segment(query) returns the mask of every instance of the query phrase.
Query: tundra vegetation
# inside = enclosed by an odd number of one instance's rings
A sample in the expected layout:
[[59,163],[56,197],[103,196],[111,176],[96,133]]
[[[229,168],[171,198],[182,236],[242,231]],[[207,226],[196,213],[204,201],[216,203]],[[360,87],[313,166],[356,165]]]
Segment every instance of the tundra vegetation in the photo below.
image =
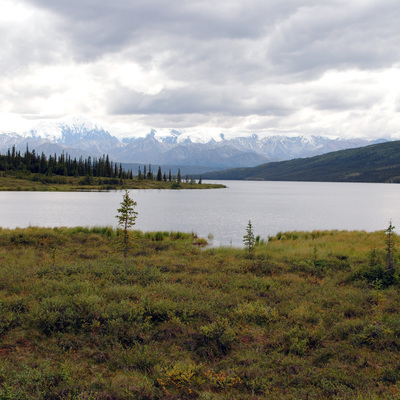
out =
[[[194,247],[195,235],[175,232],[133,233],[135,245],[126,262],[112,249],[117,233],[113,228],[31,228],[0,231],[0,399],[344,399],[398,399],[400,395],[400,296],[396,246],[391,245],[391,267],[387,269],[387,234],[383,231],[374,233],[339,231],[282,232],[253,247],[251,259],[243,249]],[[390,231],[391,244],[395,244],[398,236]]]

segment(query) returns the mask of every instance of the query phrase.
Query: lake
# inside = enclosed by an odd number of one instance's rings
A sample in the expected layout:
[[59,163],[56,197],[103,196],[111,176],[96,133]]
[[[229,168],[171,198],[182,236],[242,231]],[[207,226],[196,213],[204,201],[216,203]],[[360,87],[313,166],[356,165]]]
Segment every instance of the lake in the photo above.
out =
[[[194,232],[203,237],[213,236],[212,245],[217,246],[224,245],[243,246],[242,240],[248,221],[252,221],[254,233],[265,239],[269,236],[281,231],[328,229],[373,231],[386,229],[390,218],[395,226],[400,220],[400,185],[390,184],[294,182],[217,181],[228,186],[228,189],[196,190],[131,190],[130,195],[137,203],[136,211],[138,212],[135,228],[145,231],[175,231]],[[49,192],[0,192],[0,226],[9,228],[33,226],[116,226],[117,222],[115,215],[122,199],[123,192],[119,191],[109,192],[83,192],[79,193]]]

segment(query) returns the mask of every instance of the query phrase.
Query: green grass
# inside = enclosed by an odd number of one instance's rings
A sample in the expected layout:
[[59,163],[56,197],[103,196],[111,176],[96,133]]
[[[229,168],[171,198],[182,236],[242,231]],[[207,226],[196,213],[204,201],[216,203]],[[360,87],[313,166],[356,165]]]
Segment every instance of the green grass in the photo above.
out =
[[190,183],[182,182],[178,185],[177,183],[171,182],[144,180],[139,181],[135,177],[133,180],[125,179],[121,185],[119,180],[104,178],[94,178],[91,185],[84,184],[84,177],[79,178],[71,177],[57,176],[49,177],[38,174],[24,174],[19,176],[9,173],[5,174],[0,171],[0,191],[89,191],[98,190],[96,191],[127,189],[202,189],[225,188],[226,186],[220,184],[196,183],[192,184]]
[[54,228],[0,229],[0,399],[343,399],[398,399],[400,395],[400,297],[397,271],[388,281],[385,265],[384,233],[329,231],[279,233],[266,244],[256,245],[252,258],[248,258],[244,249],[226,248],[206,248],[192,245],[198,240],[193,235],[176,232],[134,233],[134,248],[125,267],[122,255],[115,251],[116,231],[110,227],[78,228]]

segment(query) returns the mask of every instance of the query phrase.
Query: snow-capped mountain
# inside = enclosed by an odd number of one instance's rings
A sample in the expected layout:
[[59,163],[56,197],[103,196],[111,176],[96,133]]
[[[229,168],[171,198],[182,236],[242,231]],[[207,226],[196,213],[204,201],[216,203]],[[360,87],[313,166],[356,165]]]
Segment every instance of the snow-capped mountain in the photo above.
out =
[[134,163],[149,163],[157,165],[176,165],[217,167],[222,168],[255,166],[270,161],[279,161],[312,156],[338,150],[363,146],[387,140],[371,141],[364,139],[331,139],[319,136],[312,136],[308,138],[301,136],[288,137],[284,136],[269,136],[261,137],[257,135],[227,138],[222,133],[214,136],[176,130],[166,132],[153,130],[143,137],[130,137],[120,140],[107,131],[88,120],[81,117],[73,117],[61,122],[51,123],[40,123],[27,132],[21,135],[10,132],[0,133],[0,152],[4,154],[12,146],[24,153],[27,146],[38,153],[53,154],[60,154],[64,151],[74,157],[100,157],[104,154],[108,154],[112,160],[117,162]]
[[63,121],[57,122],[41,122],[36,125],[30,130],[23,135],[29,137],[40,137],[44,139],[48,139],[54,141],[62,141],[65,136],[71,136],[82,137],[94,129],[98,128],[94,126],[91,121],[83,117],[69,117]]
[[121,145],[120,141],[102,128],[95,125],[90,121],[82,117],[72,117],[62,122],[50,123],[40,123],[23,135],[28,141],[30,138],[37,139],[42,139],[59,145],[63,147],[75,148],[84,150],[89,153],[93,152],[93,154],[97,153],[101,154]]

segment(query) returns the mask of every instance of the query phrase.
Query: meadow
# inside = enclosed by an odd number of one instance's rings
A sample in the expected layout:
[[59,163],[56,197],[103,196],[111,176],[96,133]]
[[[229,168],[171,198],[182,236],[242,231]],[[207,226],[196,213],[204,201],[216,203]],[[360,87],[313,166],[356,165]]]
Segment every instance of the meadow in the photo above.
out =
[[336,231],[282,232],[256,245],[250,257],[244,248],[207,248],[196,235],[174,232],[134,233],[134,246],[125,265],[116,245],[118,231],[109,227],[85,228],[30,228],[23,229],[0,229],[0,399],[73,399],[98,400],[115,399],[396,399],[400,398],[400,300],[398,271],[386,269],[386,232]]

